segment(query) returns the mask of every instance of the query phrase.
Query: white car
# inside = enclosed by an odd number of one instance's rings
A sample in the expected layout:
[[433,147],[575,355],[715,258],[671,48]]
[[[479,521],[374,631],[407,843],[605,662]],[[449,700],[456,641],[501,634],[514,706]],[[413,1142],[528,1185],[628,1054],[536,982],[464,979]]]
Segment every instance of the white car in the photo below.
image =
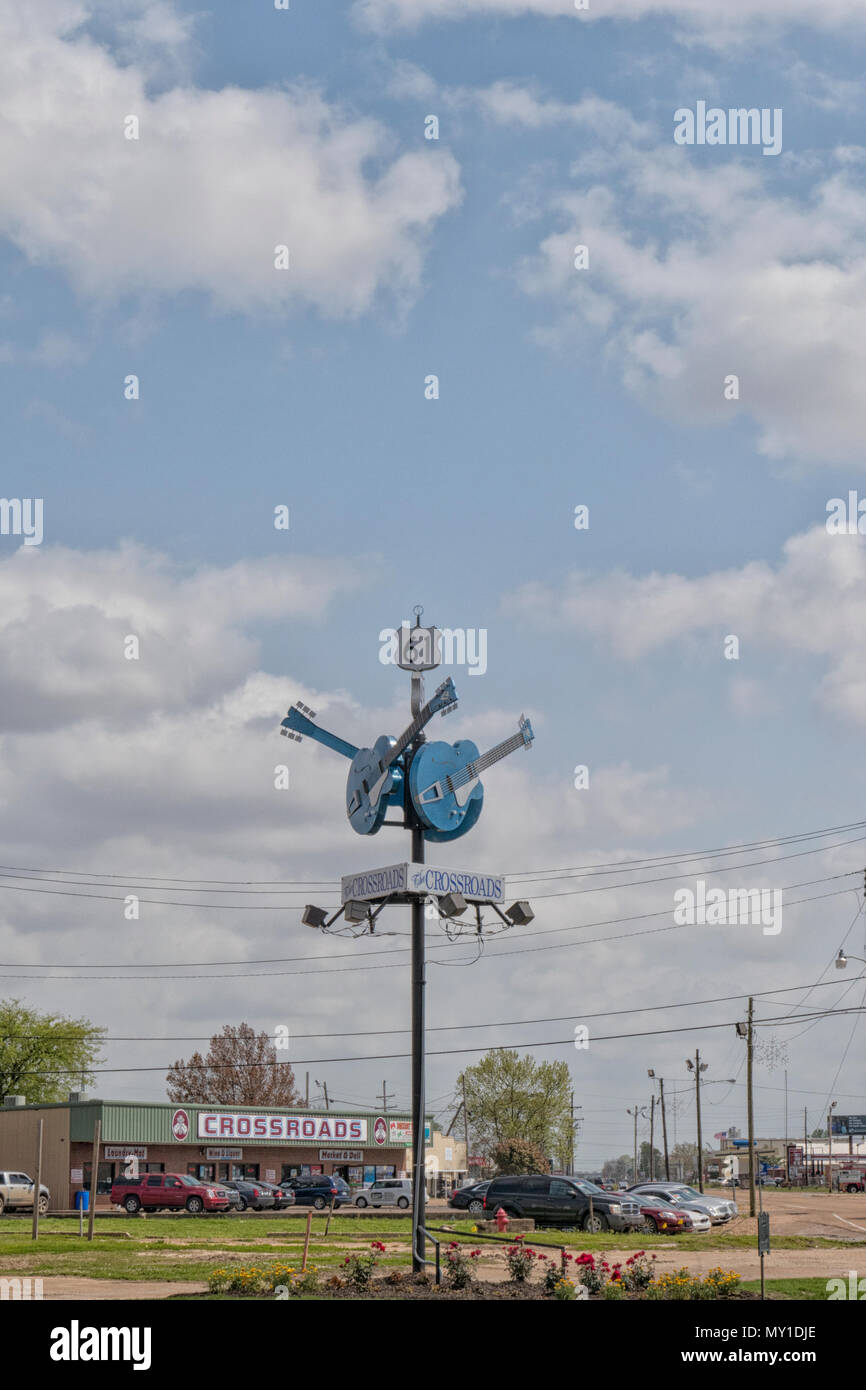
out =
[[[366,1186],[356,1195],[355,1204],[359,1208],[372,1207],[394,1206],[408,1211],[412,1205],[412,1182],[408,1179],[389,1179],[380,1179],[372,1184]],[[423,1198],[426,1202],[426,1191]]]

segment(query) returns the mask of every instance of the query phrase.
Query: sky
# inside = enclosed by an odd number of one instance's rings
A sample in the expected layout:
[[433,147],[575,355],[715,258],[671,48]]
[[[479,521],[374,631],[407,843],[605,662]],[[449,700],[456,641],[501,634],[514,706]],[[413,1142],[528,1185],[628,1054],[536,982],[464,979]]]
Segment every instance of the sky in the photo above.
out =
[[[0,533],[0,949],[3,995],[100,1022],[109,1034],[94,1094],[162,1099],[165,1068],[229,1022],[290,1029],[297,1074],[345,1105],[375,1107],[384,1080],[399,1106],[409,1103],[407,909],[389,909],[379,923],[386,943],[316,936],[299,922],[304,901],[336,902],[340,875],[408,858],[405,834],[358,838],[343,815],[346,762],[325,748],[278,739],[279,719],[300,698],[326,727],[363,747],[408,723],[408,677],[380,660],[381,634],[423,606],[424,622],[486,636],[486,669],[450,666],[461,707],[429,736],[498,744],[529,714],[536,742],[486,773],[484,813],[470,837],[428,850],[431,862],[509,874],[510,894],[531,899],[536,920],[476,947],[429,928],[429,1109],[447,1121],[458,1072],[496,1045],[568,1062],[582,1121],[577,1164],[589,1170],[632,1146],[631,1108],[650,1104],[649,1066],[665,1079],[680,1140],[695,1136],[688,1055],[707,1061],[704,1134],[745,1126],[745,1054],[734,1028],[752,991],[758,1020],[756,1129],[769,1137],[789,1133],[815,1128],[832,1099],[842,1114],[866,1112],[861,1015],[847,1011],[866,1003],[857,961],[836,972],[836,950],[866,956],[863,905],[866,551],[855,508],[866,491],[866,145],[863,140],[866,11],[858,0],[743,0],[720,7],[684,0],[390,0],[195,5],[56,0],[31,8],[0,0],[0,375],[5,499],[42,499],[42,536]],[[783,928],[674,924],[674,893],[701,878],[716,887],[784,891]],[[676,143],[677,111],[766,110],[782,145]],[[854,523],[837,534],[827,510],[854,492]],[[126,918],[124,896],[139,887],[139,919]],[[718,858],[676,856],[762,844]]]

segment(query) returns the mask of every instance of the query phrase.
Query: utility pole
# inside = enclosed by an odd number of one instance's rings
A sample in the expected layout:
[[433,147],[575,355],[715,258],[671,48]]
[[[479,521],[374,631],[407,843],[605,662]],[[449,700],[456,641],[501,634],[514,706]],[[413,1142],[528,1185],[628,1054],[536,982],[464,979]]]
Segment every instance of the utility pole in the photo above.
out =
[[377,1102],[381,1097],[383,1113],[387,1113],[389,1099],[394,1099],[394,1093],[388,1096],[386,1081],[383,1079],[383,1086],[381,1096],[377,1095]]
[[808,1124],[807,1107],[804,1107],[804,1160],[803,1164],[804,1172],[804,1186],[808,1185],[809,1174],[808,1167]]
[[749,996],[748,1003],[747,1038],[747,1114],[748,1124],[750,1217],[754,1217],[756,1213],[755,1165],[757,1157],[755,1149],[753,1081],[754,1043],[754,1029],[753,1018],[754,1004],[753,997]]
[[707,1069],[707,1064],[700,1061],[699,1049],[696,1049],[695,1059],[686,1059],[686,1064],[689,1070],[695,1073],[697,1130],[698,1178],[699,1191],[703,1194],[702,1130],[700,1084],[701,1075],[702,1071]]
[[627,1113],[634,1116],[634,1145],[633,1160],[634,1184],[639,1183],[638,1164],[638,1151],[637,1128],[639,1115],[645,1115],[646,1111],[646,1107],[640,1107],[636,1104],[633,1109],[627,1109]]
[[651,1183],[655,1180],[654,1169],[654,1126],[655,1094],[651,1095],[650,1124],[650,1141],[649,1164],[649,1179]]
[[660,1099],[662,1115],[663,1140],[665,1169],[665,1177],[666,1181],[670,1181],[670,1172],[668,1146],[666,1123],[666,1114],[663,1085],[663,1079],[659,1077],[660,1093]]
[[323,1090],[326,1111],[329,1111],[330,1107],[328,1094],[327,1083],[319,1082],[317,1079],[315,1084]]
[[463,1118],[464,1141],[466,1152],[467,1176],[469,1175],[470,1166],[469,1132],[468,1111],[466,1099],[465,1073],[461,1073],[462,1104]]
[[310,1074],[308,1070],[306,1073],[305,1098],[305,1107],[309,1109],[309,1104],[310,1096],[309,1092],[310,1082]]

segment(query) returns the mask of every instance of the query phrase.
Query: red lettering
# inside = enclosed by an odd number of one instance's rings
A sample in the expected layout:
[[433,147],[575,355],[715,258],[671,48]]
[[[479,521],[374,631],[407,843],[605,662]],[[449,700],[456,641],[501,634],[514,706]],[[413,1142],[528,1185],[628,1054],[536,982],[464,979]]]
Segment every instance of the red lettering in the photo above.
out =
[[254,1133],[258,1136],[266,1135],[267,1131],[267,1118],[263,1116],[257,1116],[254,1120],[253,1127]]
[[203,1127],[206,1135],[217,1135],[216,1122],[216,1117],[212,1115],[207,1115],[203,1121]]
[[322,1120],[318,1138],[333,1137],[331,1131],[329,1120]]
[[313,1120],[309,1119],[302,1121],[302,1135],[305,1137],[315,1137],[316,1131],[316,1126]]
[[269,1128],[271,1137],[282,1138],[282,1121],[280,1117],[272,1116],[269,1121]]
[[237,1133],[238,1137],[245,1136],[249,1136],[251,1129],[251,1122],[250,1117],[246,1116],[237,1117]]
[[288,1137],[299,1137],[299,1123],[297,1119],[288,1119],[286,1124]]
[[347,1123],[343,1120],[339,1120],[335,1122],[335,1138],[345,1138],[347,1134]]
[[357,1120],[352,1120],[350,1123],[350,1137],[357,1139],[363,1138],[362,1122]]
[[234,1137],[233,1120],[232,1116],[225,1115],[220,1117],[220,1135],[225,1136]]

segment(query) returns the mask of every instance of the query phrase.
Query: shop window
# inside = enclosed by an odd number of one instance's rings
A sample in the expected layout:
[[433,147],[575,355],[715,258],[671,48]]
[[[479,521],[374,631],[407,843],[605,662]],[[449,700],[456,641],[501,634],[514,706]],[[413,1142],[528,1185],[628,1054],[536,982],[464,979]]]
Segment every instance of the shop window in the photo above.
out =
[[281,1171],[281,1181],[284,1182],[291,1178],[297,1177],[301,1175],[301,1170],[299,1165],[295,1164],[283,1164]]
[[[96,1189],[97,1195],[103,1195],[110,1194],[113,1177],[114,1163],[101,1161],[98,1165],[97,1174],[97,1185]],[[84,1173],[84,1187],[89,1190],[91,1184],[92,1170],[92,1163],[84,1163],[83,1167]],[[122,1172],[123,1164],[119,1165],[119,1171]]]

